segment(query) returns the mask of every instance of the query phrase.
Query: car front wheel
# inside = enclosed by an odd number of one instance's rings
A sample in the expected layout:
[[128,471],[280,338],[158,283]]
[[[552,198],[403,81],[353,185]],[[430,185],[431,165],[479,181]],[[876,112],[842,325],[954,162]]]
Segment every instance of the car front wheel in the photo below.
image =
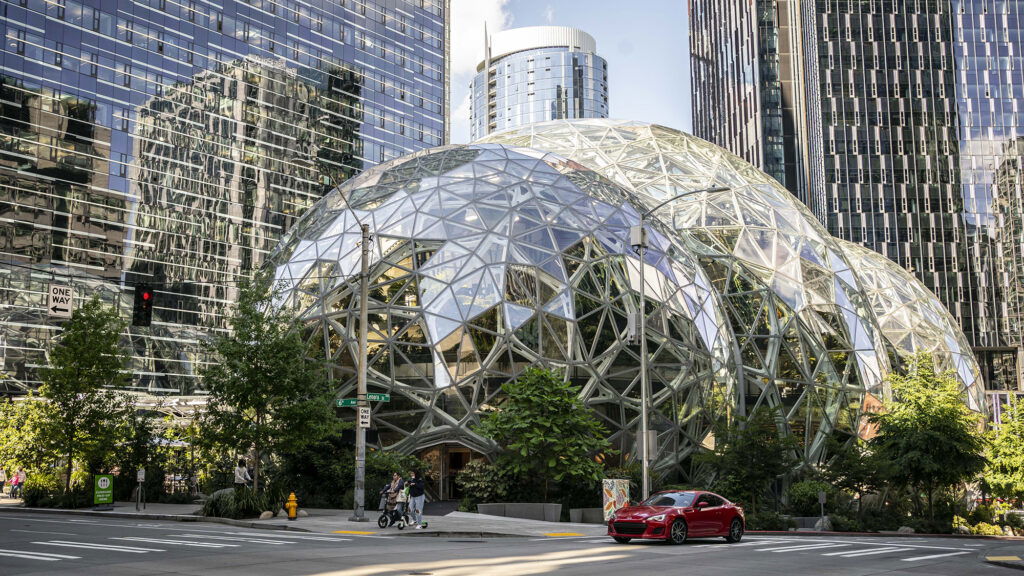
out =
[[682,544],[686,541],[688,529],[685,520],[678,518],[671,524],[669,535],[669,541],[673,544]]
[[733,518],[729,531],[726,537],[727,542],[732,543],[740,542],[744,532],[743,525],[739,518]]
[[613,536],[613,539],[617,542],[622,544],[626,544],[630,542],[631,538],[627,537],[615,536]]

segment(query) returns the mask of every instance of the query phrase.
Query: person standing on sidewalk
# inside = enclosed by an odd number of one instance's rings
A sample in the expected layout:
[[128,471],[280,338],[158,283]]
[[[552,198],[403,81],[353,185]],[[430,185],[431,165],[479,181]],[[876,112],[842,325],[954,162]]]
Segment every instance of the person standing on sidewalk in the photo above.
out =
[[410,479],[406,482],[409,489],[409,505],[411,510],[413,523],[416,529],[422,529],[422,517],[425,500],[424,481],[420,472],[414,469],[411,473]]
[[20,497],[25,483],[27,479],[27,475],[23,468],[24,467],[19,467],[12,480],[11,498]]
[[4,486],[7,482],[8,478],[5,469],[0,465],[0,497],[4,497],[3,490]]

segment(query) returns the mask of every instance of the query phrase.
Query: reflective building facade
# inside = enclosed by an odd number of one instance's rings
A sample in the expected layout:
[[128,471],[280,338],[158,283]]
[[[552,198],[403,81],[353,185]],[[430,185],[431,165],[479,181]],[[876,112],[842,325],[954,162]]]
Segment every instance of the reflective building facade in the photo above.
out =
[[570,118],[604,118],[608,116],[608,95],[607,62],[596,53],[596,42],[589,34],[574,28],[554,26],[540,26],[506,30],[492,36],[485,35],[485,58],[479,65],[471,86],[470,126],[472,140],[493,132],[541,121]]
[[[500,386],[535,363],[561,371],[608,429],[624,459],[635,458],[640,414],[639,336],[648,338],[653,428],[658,434],[657,476],[691,478],[697,470],[689,455],[714,443],[713,423],[771,407],[779,410],[778,431],[797,437],[804,462],[817,462],[830,435],[863,435],[862,416],[885,398],[884,375],[898,368],[913,345],[924,342],[943,367],[954,368],[972,407],[980,410],[980,380],[961,333],[922,284],[883,265],[867,281],[858,273],[862,256],[827,234],[813,216],[776,181],[730,153],[696,137],[656,125],[600,119],[549,121],[495,134],[476,144],[429,149],[368,170],[327,195],[289,232],[269,262],[286,289],[281,298],[308,321],[312,347],[330,361],[342,397],[354,392],[360,225],[371,228],[368,390],[391,393],[391,401],[373,406],[381,447],[436,455],[445,463],[453,452],[490,453],[495,447],[472,431],[481,414],[501,405]],[[646,219],[652,247],[641,257],[628,245],[629,229],[656,203],[690,191]],[[646,333],[638,336],[628,318],[638,305],[644,289],[648,318]],[[906,297],[891,294],[889,286],[910,283]],[[714,185],[727,187],[724,192],[701,192]]]
[[[993,177],[1003,149],[1016,135],[1015,99],[1024,85],[1013,63],[1022,27],[1016,2],[925,0],[799,3],[786,0],[759,0],[720,27],[716,15],[733,3],[714,0],[691,0],[693,67],[696,133],[740,154],[774,176],[807,205],[835,236],[869,247],[911,271],[938,296],[958,320],[982,364],[982,373],[991,389],[1019,388],[1021,371],[1017,365],[1021,340],[1007,331],[1005,293],[1013,287],[999,272],[995,225]],[[716,117],[729,114],[736,106],[735,98],[706,89],[698,80],[708,77],[733,78],[734,50],[713,52],[715,38],[749,35],[756,29],[753,37],[739,42],[754,47],[745,51],[745,68],[755,72],[744,77],[759,107],[753,123],[741,125],[731,132],[716,128]],[[782,127],[778,156],[751,154],[749,143],[757,126],[772,124]],[[791,178],[790,166],[802,166],[805,178]],[[764,147],[774,146],[774,133],[764,132]],[[781,85],[781,98],[773,97]]]
[[157,290],[153,327],[131,329],[137,391],[185,395],[197,391],[198,341],[206,334],[226,328],[223,315],[240,279],[260,265],[281,236],[306,209],[338,183],[377,163],[444,142],[447,129],[447,1],[417,0],[395,2],[266,0],[218,3],[173,0],[61,1],[24,0],[0,3],[4,39],[0,85],[0,301],[0,368],[10,376],[1,384],[11,393],[38,385],[35,367],[44,363],[47,342],[57,328],[45,315],[45,294],[48,283],[80,285],[79,298],[89,297],[97,285],[126,295],[118,301],[127,318],[135,286],[147,285]]

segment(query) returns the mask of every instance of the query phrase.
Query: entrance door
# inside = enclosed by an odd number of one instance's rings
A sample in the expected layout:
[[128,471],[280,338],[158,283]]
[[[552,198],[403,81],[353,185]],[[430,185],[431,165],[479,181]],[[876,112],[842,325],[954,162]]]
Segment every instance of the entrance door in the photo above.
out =
[[455,481],[458,474],[466,465],[471,459],[471,450],[458,446],[452,446],[448,448],[446,456],[446,480],[445,484],[447,489],[446,499],[455,500],[461,500],[463,493]]

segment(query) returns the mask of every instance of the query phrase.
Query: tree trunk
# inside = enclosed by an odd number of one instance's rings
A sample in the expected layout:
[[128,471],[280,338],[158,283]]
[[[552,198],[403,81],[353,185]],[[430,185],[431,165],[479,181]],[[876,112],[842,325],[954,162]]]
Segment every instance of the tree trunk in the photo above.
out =
[[70,489],[71,477],[73,469],[73,465],[72,454],[71,450],[69,449],[67,454],[65,487],[65,494],[70,493]]
[[259,487],[260,468],[261,460],[261,452],[259,448],[256,448],[255,453],[255,460],[253,478],[253,491],[258,493]]

